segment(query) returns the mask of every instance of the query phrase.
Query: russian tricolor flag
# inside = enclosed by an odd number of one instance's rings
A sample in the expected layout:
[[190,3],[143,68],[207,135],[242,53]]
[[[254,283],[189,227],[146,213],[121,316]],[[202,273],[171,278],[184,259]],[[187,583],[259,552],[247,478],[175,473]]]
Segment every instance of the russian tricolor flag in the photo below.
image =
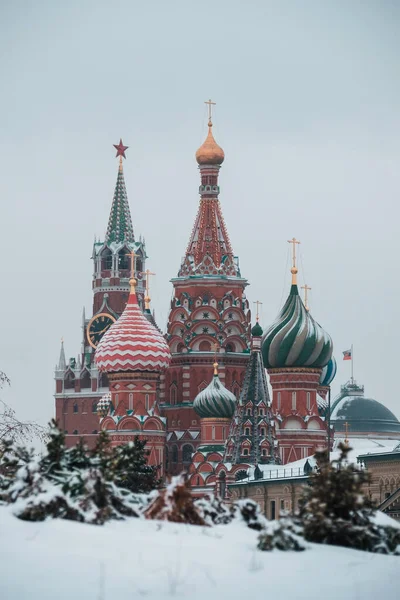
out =
[[346,350],[348,351],[343,351],[343,360],[352,360],[352,350]]

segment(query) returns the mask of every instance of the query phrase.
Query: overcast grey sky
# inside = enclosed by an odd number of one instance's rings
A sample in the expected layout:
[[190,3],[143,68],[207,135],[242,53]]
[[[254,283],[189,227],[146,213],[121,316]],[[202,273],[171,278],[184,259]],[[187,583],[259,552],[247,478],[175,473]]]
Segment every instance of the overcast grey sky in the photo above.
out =
[[350,363],[341,361],[342,351],[354,344],[355,377],[365,385],[367,394],[378,399],[400,416],[398,385],[399,308],[399,224],[400,144],[399,89],[400,3],[394,0],[282,1],[257,0],[173,1],[14,1],[0,5],[1,88],[0,183],[1,206],[0,239],[2,259],[0,366],[12,380],[12,388],[1,394],[21,415],[45,423],[54,413],[53,369],[59,355],[60,337],[64,336],[67,356],[77,355],[80,350],[82,305],[91,314],[91,253],[94,234],[104,237],[117,173],[114,145],[121,136],[128,148],[125,175],[136,236],[145,235],[149,257],[148,266],[157,273],[151,293],[159,324],[165,327],[172,287],[168,280],[177,274],[197,210],[199,177],[194,153],[206,135],[206,98],[216,100],[214,135],[227,154],[220,176],[222,207],[235,253],[239,256],[242,273],[249,281],[248,298],[262,301],[262,326],[272,323],[289,290],[290,274],[287,265],[288,239],[294,236],[301,240],[300,284],[311,285],[310,312],[333,337],[339,369],[333,388],[335,393],[350,375]]

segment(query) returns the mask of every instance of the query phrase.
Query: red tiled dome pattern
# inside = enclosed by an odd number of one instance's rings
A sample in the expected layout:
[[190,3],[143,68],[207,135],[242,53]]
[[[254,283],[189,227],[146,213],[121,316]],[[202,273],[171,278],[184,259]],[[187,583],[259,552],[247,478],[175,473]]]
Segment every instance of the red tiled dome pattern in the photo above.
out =
[[99,370],[107,372],[134,371],[161,371],[168,367],[171,357],[168,345],[161,333],[154,327],[144,315],[138,305],[136,294],[131,292],[126,307],[120,318],[112,325],[99,342],[95,355],[95,362]]

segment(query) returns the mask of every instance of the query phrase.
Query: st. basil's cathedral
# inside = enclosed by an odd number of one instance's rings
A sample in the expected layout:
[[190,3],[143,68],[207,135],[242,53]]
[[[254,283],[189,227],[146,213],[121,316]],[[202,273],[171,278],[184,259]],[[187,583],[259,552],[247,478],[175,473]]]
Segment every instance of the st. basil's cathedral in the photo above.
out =
[[65,433],[68,446],[74,445],[82,436],[89,445],[94,445],[99,429],[107,430],[114,445],[125,443],[137,436],[146,440],[150,464],[159,466],[161,477],[186,471],[193,488],[200,493],[213,487],[224,496],[227,484],[239,480],[250,468],[257,475],[263,465],[284,465],[311,456],[317,448],[332,446],[334,431],[328,427],[326,398],[336,370],[331,337],[313,318],[299,294],[297,283],[296,240],[292,239],[291,285],[289,295],[275,322],[263,332],[257,318],[253,326],[246,291],[248,282],[242,275],[229,238],[219,199],[219,172],[226,155],[214,139],[210,114],[207,138],[195,154],[200,173],[199,206],[185,254],[176,276],[172,278],[173,292],[166,333],[161,333],[150,308],[150,276],[144,239],[135,237],[124,179],[123,162],[127,148],[122,142],[115,146],[119,163],[116,185],[104,242],[95,241],[93,248],[93,316],[82,315],[82,346],[78,358],[66,360],[63,342],[56,370],[56,419]]

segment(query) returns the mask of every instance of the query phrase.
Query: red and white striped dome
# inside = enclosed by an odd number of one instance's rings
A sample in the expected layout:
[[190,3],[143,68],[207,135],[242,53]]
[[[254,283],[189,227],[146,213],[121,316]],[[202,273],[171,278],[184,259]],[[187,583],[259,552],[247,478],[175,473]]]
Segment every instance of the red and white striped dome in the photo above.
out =
[[168,367],[171,357],[168,345],[161,333],[154,327],[144,315],[138,305],[136,293],[131,289],[127,305],[121,316],[109,329],[104,335],[98,344],[95,355],[95,362],[100,371],[110,372],[129,371],[160,371]]

